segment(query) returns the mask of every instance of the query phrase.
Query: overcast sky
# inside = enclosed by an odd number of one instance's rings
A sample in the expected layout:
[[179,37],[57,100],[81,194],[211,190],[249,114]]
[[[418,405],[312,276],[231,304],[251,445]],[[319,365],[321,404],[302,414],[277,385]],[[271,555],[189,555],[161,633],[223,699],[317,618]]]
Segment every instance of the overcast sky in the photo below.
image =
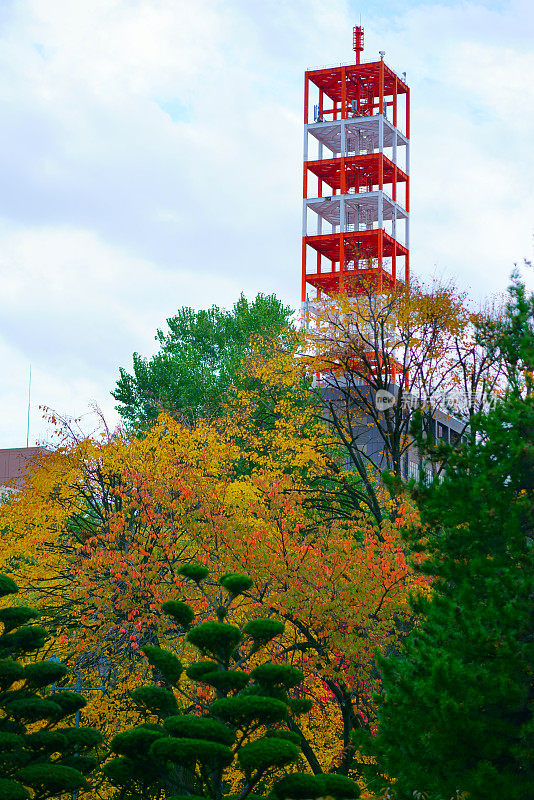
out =
[[32,365],[30,445],[49,436],[38,408],[42,403],[66,414],[81,415],[97,402],[113,425],[117,418],[110,395],[121,366],[130,368],[132,352],[154,353],[154,332],[181,306],[231,305],[241,293],[274,292],[295,308],[299,302],[303,73],[306,68],[353,61],[352,26],[363,19],[367,61],[385,49],[387,63],[399,72],[406,71],[412,94],[411,266],[416,274],[451,276],[476,297],[505,289],[513,263],[533,256],[534,4],[531,0],[361,0],[7,0],[0,0],[0,366],[0,448],[26,444],[28,369]]

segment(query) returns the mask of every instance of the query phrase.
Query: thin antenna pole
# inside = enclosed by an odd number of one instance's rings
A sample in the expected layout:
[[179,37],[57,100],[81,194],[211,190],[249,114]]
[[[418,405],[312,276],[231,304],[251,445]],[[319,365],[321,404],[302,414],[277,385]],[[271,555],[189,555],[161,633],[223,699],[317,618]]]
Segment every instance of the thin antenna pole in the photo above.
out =
[[28,398],[27,421],[27,441],[26,446],[29,447],[29,440],[30,418],[30,409],[31,387],[31,365],[30,363],[29,372],[29,377]]

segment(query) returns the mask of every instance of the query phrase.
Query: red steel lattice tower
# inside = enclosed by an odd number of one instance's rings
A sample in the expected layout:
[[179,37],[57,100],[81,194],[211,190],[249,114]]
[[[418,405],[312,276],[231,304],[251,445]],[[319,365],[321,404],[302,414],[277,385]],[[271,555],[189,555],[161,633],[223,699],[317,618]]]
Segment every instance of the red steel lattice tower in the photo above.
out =
[[322,293],[358,295],[364,285],[376,287],[377,292],[394,288],[400,281],[409,282],[409,169],[410,93],[404,73],[402,79],[386,65],[381,51],[380,60],[366,63],[360,58],[363,47],[363,29],[358,26],[354,28],[353,44],[357,64],[311,70],[305,72],[302,264],[302,300],[320,298]]

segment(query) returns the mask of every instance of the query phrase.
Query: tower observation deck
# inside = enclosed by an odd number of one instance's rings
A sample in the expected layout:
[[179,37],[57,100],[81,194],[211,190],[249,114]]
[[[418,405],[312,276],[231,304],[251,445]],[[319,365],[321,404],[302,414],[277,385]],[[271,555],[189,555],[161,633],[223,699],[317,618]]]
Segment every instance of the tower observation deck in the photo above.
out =
[[302,261],[302,300],[321,298],[322,293],[358,295],[369,284],[378,292],[391,290],[402,281],[409,282],[409,171],[410,93],[405,77],[399,77],[384,61],[382,51],[380,60],[361,64],[360,57],[363,47],[363,28],[355,26],[353,43],[356,54],[356,64],[310,70],[305,72]]

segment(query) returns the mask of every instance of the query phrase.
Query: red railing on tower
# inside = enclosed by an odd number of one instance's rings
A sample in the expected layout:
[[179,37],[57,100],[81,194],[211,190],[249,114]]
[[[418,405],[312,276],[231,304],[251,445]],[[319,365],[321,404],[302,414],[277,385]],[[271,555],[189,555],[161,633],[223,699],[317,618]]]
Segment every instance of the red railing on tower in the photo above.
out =
[[[355,26],[353,33],[353,45],[356,55],[356,64],[307,71],[305,75],[304,108],[305,136],[303,182],[302,297],[305,301],[310,291],[319,299],[322,293],[333,294],[339,293],[358,294],[371,283],[378,292],[393,288],[402,281],[409,282],[409,157],[410,113],[409,90],[404,76],[400,77],[384,63],[382,51],[379,60],[362,63],[360,59],[364,41],[363,27]],[[310,230],[310,223],[315,223],[315,230]]]

